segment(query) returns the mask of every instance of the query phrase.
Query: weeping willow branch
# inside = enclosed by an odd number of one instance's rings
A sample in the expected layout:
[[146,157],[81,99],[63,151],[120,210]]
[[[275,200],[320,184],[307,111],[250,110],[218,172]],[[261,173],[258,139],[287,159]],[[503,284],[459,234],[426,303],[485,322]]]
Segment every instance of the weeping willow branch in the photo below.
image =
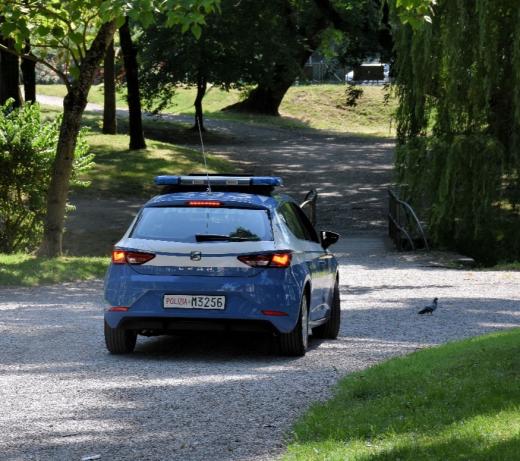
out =
[[433,8],[432,22],[418,29],[401,21],[394,1],[391,5],[397,60],[397,93],[400,101],[396,116],[397,121],[398,143],[396,166],[400,183],[408,199],[420,207],[430,223],[430,234],[437,243],[457,247],[490,261],[499,258],[520,258],[520,215],[511,211],[520,196],[520,13],[517,0],[439,0]]

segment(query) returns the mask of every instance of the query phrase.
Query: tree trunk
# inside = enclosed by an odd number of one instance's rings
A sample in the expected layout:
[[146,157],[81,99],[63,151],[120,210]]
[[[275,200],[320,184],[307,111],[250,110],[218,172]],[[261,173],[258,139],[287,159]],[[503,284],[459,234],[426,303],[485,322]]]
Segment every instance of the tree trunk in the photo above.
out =
[[205,131],[204,123],[203,118],[203,114],[202,101],[205,95],[207,87],[207,81],[205,77],[199,75],[197,83],[197,91],[196,98],[194,103],[195,109],[195,122],[193,130],[198,130],[200,126],[201,131]]
[[245,100],[239,102],[226,107],[221,110],[226,111],[243,112],[266,115],[279,116],[279,107],[286,93],[296,78],[298,74],[284,79],[283,77],[275,78],[272,84],[267,85],[260,83],[249,95]]
[[137,51],[134,46],[132,40],[129,27],[129,20],[127,16],[124,25],[120,27],[119,31],[121,47],[123,56],[127,87],[127,99],[129,111],[129,120],[130,150],[136,150],[146,148],[142,124],[142,118],[137,59]]
[[221,110],[230,111],[245,112],[266,115],[279,116],[279,107],[287,91],[301,73],[306,62],[320,43],[321,32],[326,29],[328,23],[322,15],[317,14],[314,20],[314,24],[306,30],[301,30],[297,28],[293,18],[294,14],[291,5],[287,1],[285,14],[286,20],[286,27],[293,35],[301,35],[301,39],[294,51],[294,61],[299,64],[296,66],[291,66],[286,63],[278,63],[275,69],[270,83],[260,83],[249,95],[245,100],[226,107]]
[[[26,102],[30,102],[32,103],[36,102],[36,76],[35,72],[36,66],[36,62],[33,60],[25,58],[22,58],[21,68],[22,72],[22,76],[24,87],[24,97]],[[24,53],[29,55],[31,50],[29,43],[25,46]]]
[[226,107],[221,110],[228,111],[243,112],[266,115],[279,116],[279,107],[287,91],[299,75],[303,66],[312,54],[310,50],[301,48],[300,53],[300,57],[298,61],[302,67],[290,69],[283,65],[279,65],[275,71],[273,78],[270,84],[266,84],[260,83],[249,95],[245,100],[239,102]]
[[114,43],[112,41],[107,50],[104,60],[104,100],[103,123],[102,133],[107,134],[117,134],[116,106],[116,97],[115,74],[115,62]]
[[285,26],[291,35],[301,37],[294,51],[294,59],[300,66],[289,67],[286,63],[278,63],[270,83],[260,83],[249,95],[245,100],[226,107],[223,110],[279,116],[279,107],[287,91],[300,74],[305,64],[313,53],[320,45],[323,32],[331,25],[340,30],[346,30],[348,26],[334,7],[330,0],[313,0],[316,10],[312,17],[312,22],[306,27],[300,27],[296,20],[297,15],[290,1],[286,0],[284,4],[285,11],[284,16],[286,21]]
[[80,73],[78,77],[73,83],[64,99],[64,110],[59,137],[47,199],[47,212],[44,227],[44,236],[39,252],[40,256],[56,257],[62,254],[62,240],[66,206],[77,138],[79,133],[82,116],[87,102],[87,98],[95,74],[116,30],[115,20],[102,25],[90,48],[87,52],[81,64]]
[[[20,78],[19,57],[6,51],[0,51],[0,105],[4,105],[8,98],[13,98],[15,107],[20,107],[23,101],[20,90]],[[13,41],[9,39],[4,39],[0,36],[0,43],[5,46],[12,49],[13,47]]]

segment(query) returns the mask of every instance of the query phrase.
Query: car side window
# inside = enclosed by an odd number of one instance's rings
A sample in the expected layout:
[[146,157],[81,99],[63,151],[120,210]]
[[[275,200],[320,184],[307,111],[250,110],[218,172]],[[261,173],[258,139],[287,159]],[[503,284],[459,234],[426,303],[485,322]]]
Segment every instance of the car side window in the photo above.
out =
[[290,230],[298,239],[307,240],[320,243],[315,231],[305,215],[295,204],[286,202],[280,206],[279,211],[284,221]]
[[300,222],[300,224],[304,230],[306,236],[305,239],[318,243],[320,243],[318,236],[312,224],[306,215],[300,207],[293,203],[288,204],[293,208],[295,214]]
[[292,233],[299,239],[305,240],[306,236],[305,231],[293,209],[288,202],[282,204],[279,208],[280,215],[287,226]]

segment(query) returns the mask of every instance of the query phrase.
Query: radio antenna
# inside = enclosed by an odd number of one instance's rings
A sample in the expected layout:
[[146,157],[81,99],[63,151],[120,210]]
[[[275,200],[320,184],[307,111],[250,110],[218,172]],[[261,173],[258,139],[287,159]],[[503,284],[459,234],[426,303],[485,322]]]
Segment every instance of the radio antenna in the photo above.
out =
[[207,165],[203,140],[201,127],[200,120],[200,119],[197,115],[196,119],[200,138],[201,148],[206,172],[207,180],[207,191],[208,193],[212,193],[210,182],[209,173]]

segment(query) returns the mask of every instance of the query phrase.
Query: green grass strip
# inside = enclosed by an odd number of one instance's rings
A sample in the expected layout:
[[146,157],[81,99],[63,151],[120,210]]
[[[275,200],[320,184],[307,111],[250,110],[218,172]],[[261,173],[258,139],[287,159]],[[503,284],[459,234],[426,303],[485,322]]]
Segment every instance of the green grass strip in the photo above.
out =
[[[128,147],[128,137],[123,135],[104,135],[92,133],[88,137],[91,152],[95,154],[95,166],[84,179],[91,180],[91,186],[80,191],[85,195],[115,197],[140,196],[148,198],[158,193],[159,189],[154,185],[153,180],[156,175],[171,174],[201,173],[205,172],[201,151],[176,146],[168,143],[151,140],[147,140],[147,149],[130,151]],[[222,172],[233,172],[233,166],[225,159],[207,154],[208,173]]]
[[284,460],[347,460],[351,461],[414,460],[518,460],[520,455],[520,330],[516,329],[421,351],[402,358],[396,358],[362,372],[352,374],[340,381],[334,397],[325,403],[313,406],[295,425],[293,439]]
[[109,257],[62,257],[53,259],[41,258],[35,256],[22,254],[0,254],[0,286],[35,286],[43,284],[49,284],[74,281],[87,280],[103,278],[106,270],[110,261]]

